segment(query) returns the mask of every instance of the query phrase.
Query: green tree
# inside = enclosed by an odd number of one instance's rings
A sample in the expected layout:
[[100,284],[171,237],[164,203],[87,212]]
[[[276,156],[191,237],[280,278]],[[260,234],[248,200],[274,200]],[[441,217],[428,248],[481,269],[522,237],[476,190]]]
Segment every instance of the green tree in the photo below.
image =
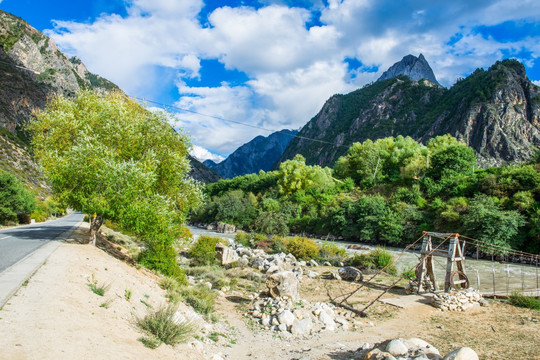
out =
[[4,223],[8,221],[16,221],[18,215],[29,214],[36,208],[36,200],[32,195],[17,178],[13,175],[3,171],[0,171],[0,223]]
[[79,211],[89,214],[96,214],[91,225],[91,240],[95,242],[95,236],[104,219],[108,219],[131,231],[148,243],[150,248],[171,257],[170,247],[184,221],[187,210],[198,202],[200,195],[198,185],[187,177],[189,166],[187,155],[189,143],[186,135],[176,132],[169,124],[170,118],[165,112],[151,112],[118,92],[104,95],[88,91],[80,93],[75,99],[68,99],[58,96],[51,99],[44,110],[37,113],[36,120],[29,125],[33,136],[34,152],[60,201]]
[[298,154],[291,160],[286,161],[281,164],[278,171],[278,178],[277,182],[280,193],[288,196],[292,195],[296,192],[301,190],[306,191],[310,190],[319,191],[327,190],[334,187],[334,183],[331,177],[331,170],[328,168],[322,168],[319,166],[309,166],[305,164],[305,158],[301,155]]
[[476,155],[473,149],[449,135],[444,135],[429,140],[427,146],[430,151],[429,166],[429,175],[436,180],[454,177],[458,175],[468,174],[472,174],[473,170],[476,165]]

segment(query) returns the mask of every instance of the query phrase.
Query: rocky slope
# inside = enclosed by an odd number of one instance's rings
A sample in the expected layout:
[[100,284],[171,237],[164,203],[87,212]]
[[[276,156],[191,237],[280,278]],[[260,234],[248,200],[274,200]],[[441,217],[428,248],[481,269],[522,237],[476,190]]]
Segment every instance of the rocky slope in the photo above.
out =
[[[0,131],[0,152],[2,156],[0,168],[16,174],[28,185],[40,192],[47,188],[32,158],[26,149],[28,140],[24,130],[24,125],[30,118],[33,111],[44,108],[48,97],[55,94],[61,94],[65,96],[73,96],[82,89],[92,89],[100,92],[114,90],[121,91],[116,85],[106,79],[89,72],[81,60],[75,57],[69,58],[60,51],[53,40],[32,27],[22,19],[0,10]],[[190,158],[192,168],[191,175],[197,180],[205,182],[217,181],[220,177],[193,158]]]
[[267,137],[259,136],[235,150],[227,159],[217,164],[210,161],[205,162],[206,165],[225,178],[231,178],[242,175],[253,173],[257,173],[261,170],[267,171],[271,169],[273,164],[278,160],[289,143],[299,131],[285,129],[274,133]]
[[415,81],[418,81],[422,79],[427,79],[434,83],[438,84],[433,71],[427,61],[421,53],[418,57],[411,55],[406,56],[400,61],[391,66],[387,71],[385,71],[377,81],[380,81],[396,77],[400,75],[404,75]]
[[[430,80],[415,81],[403,75],[379,81],[346,95],[335,95],[326,102],[320,112],[303,127],[296,138],[292,140],[283,155],[274,166],[301,153],[309,163],[332,167],[339,156],[345,154],[351,143],[397,135],[409,136],[425,142],[432,137],[448,133],[463,140],[476,150],[480,166],[499,165],[505,163],[527,160],[540,145],[540,89],[527,78],[523,65],[515,60],[505,60],[495,64],[486,71],[479,69],[465,79],[459,81],[449,89],[442,88]],[[320,141],[311,141],[304,138],[316,139]]]
[[210,183],[218,181],[222,178],[221,176],[196,159],[189,155],[188,154],[188,158],[191,166],[191,170],[189,174],[193,179],[200,181],[204,183]]

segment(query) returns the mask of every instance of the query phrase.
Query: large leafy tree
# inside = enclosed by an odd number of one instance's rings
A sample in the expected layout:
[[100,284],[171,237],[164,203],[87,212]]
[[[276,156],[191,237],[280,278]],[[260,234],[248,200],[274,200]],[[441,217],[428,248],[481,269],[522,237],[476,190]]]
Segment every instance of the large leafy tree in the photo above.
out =
[[138,235],[149,244],[150,248],[169,253],[170,245],[185,219],[186,212],[198,202],[200,192],[196,183],[188,178],[189,163],[186,157],[189,144],[187,136],[174,130],[170,125],[168,115],[163,112],[150,112],[121,93],[101,94],[93,92],[82,92],[74,99],[67,99],[60,96],[52,98],[45,109],[36,114],[36,119],[30,126],[33,136],[33,148],[55,192],[62,201],[74,209],[89,214],[95,214],[91,227],[91,238],[95,243],[95,235],[104,219],[109,219]]

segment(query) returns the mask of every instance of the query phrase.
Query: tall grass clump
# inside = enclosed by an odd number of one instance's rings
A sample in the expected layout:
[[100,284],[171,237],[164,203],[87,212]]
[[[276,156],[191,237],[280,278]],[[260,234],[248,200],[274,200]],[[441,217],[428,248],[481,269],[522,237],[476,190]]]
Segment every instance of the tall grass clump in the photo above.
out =
[[212,292],[212,290],[207,287],[203,285],[198,285],[185,288],[180,292],[184,301],[193,307],[195,311],[203,315],[208,316],[212,314],[215,310],[215,306],[216,294]]
[[540,310],[540,299],[534,298],[536,297],[525,296],[522,294],[516,291],[514,291],[508,299],[508,302],[513,305],[519,307],[527,308],[531,309]]
[[394,263],[394,259],[390,252],[380,247],[375,248],[367,253],[357,254],[347,260],[347,263],[352,266],[356,266],[365,269],[382,269],[386,272],[394,275],[398,273]]
[[216,252],[215,248],[217,243],[224,242],[224,240],[218,237],[215,237],[203,235],[198,238],[197,242],[193,245],[189,251],[189,255],[194,265],[208,265],[216,263]]
[[153,348],[159,346],[161,342],[170,345],[175,345],[179,343],[187,341],[191,337],[192,337],[196,329],[193,323],[185,320],[181,321],[175,318],[175,314],[177,310],[177,306],[171,305],[166,306],[162,306],[154,312],[151,312],[142,318],[137,318],[137,325],[151,337],[149,338],[144,338],[140,340],[147,346]]
[[320,245],[319,256],[319,260],[323,261],[327,261],[334,265],[336,265],[341,262],[343,262],[346,257],[347,253],[345,248],[340,247],[332,242],[325,241]]

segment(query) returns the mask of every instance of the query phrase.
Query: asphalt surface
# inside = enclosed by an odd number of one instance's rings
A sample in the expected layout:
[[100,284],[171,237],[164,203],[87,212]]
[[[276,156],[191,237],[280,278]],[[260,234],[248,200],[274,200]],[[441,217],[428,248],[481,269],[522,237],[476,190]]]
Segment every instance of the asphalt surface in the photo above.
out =
[[73,213],[59,219],[35,224],[22,226],[0,230],[0,273],[12,266],[49,242],[54,240],[66,231],[73,230],[83,219],[84,215],[79,213]]

